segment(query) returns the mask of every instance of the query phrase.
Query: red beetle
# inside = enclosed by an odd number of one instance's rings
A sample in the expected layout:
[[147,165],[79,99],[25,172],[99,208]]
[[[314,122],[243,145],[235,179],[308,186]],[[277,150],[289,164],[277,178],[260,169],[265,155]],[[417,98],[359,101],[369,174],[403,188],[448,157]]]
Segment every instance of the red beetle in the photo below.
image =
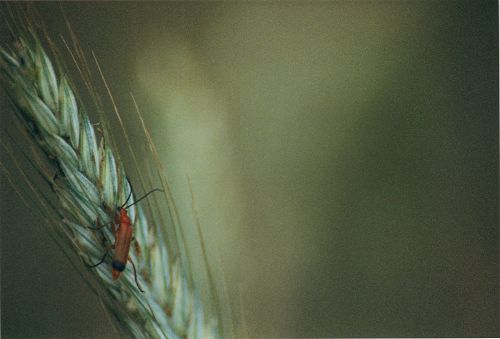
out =
[[[126,202],[118,209],[116,215],[115,213],[114,224],[118,226],[114,230],[115,242],[113,246],[114,250],[112,261],[112,276],[113,280],[117,280],[126,267],[127,261],[131,261],[134,271],[134,276],[137,286],[141,292],[144,292],[139,285],[137,278],[137,275],[134,263],[129,256],[130,246],[133,239],[133,226],[126,209],[137,203],[155,191],[164,191],[160,189],[153,189],[135,202],[127,206],[125,206],[133,193],[131,191]],[[103,263],[108,253],[107,250],[101,261],[94,265],[89,265],[89,267],[96,267],[102,263]],[[107,224],[97,228],[90,228],[94,230],[99,230],[107,225]]]
[[126,264],[129,259],[129,255],[130,245],[132,240],[133,234],[133,228],[129,217],[125,208],[121,208],[115,217],[115,222],[118,226],[114,232],[115,237],[114,252],[112,259],[112,274],[113,280],[117,280],[126,267]]

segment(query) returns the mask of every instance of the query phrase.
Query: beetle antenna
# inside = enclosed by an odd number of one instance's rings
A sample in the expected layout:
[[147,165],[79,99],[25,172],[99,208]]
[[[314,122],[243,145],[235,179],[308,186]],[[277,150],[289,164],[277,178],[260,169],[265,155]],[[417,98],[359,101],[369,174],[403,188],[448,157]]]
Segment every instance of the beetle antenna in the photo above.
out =
[[124,207],[128,202],[130,199],[132,195],[133,190],[132,185],[128,179],[127,177],[127,180],[130,186],[130,191],[128,196],[125,202],[120,208],[120,209]]
[[132,185],[130,188],[130,193],[128,195],[127,200],[125,200],[125,203],[119,208],[121,209],[126,205],[132,196]]
[[126,209],[136,204],[140,201],[147,197],[150,194],[157,191],[160,192],[165,192],[161,189],[155,188],[147,193],[143,196],[131,204],[126,206],[127,207],[120,207]]

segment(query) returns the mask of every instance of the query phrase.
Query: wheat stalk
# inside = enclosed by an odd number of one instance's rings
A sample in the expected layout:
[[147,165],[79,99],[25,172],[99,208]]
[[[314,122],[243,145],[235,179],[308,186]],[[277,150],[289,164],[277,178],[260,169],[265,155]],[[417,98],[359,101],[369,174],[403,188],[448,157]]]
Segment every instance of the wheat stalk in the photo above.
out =
[[[33,33],[20,33],[11,47],[0,47],[0,74],[7,94],[13,105],[16,117],[28,132],[30,142],[41,150],[56,175],[51,175],[41,161],[32,161],[33,165],[49,184],[58,201],[51,216],[47,217],[48,226],[64,244],[78,253],[82,260],[81,269],[85,269],[84,263],[94,263],[100,260],[108,245],[114,243],[111,226],[96,232],[97,226],[112,222],[117,209],[131,193],[130,204],[134,201],[134,192],[123,165],[112,148],[111,138],[96,133],[89,117],[81,107],[67,77],[56,72],[51,61],[41,43]],[[146,337],[175,338],[218,337],[217,322],[207,316],[180,258],[167,245],[165,226],[157,219],[148,220],[139,204],[129,207],[128,212],[135,230],[135,240],[142,253],[131,251],[130,255],[137,268],[138,281],[145,293],[140,292],[134,279],[133,272],[129,266],[118,282],[111,279],[110,267],[111,257],[107,256],[103,264],[93,269],[86,269],[96,282],[97,290],[121,333],[139,338]],[[50,210],[50,199],[38,193],[40,202]]]

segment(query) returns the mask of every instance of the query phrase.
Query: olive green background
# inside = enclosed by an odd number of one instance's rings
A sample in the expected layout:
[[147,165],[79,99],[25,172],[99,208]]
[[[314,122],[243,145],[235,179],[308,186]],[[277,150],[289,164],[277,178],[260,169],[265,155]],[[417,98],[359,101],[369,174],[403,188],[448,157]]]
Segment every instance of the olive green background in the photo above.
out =
[[[61,46],[58,34],[69,37],[61,11],[62,7],[85,52],[95,51],[138,154],[142,158],[145,144],[129,93],[133,92],[153,136],[173,186],[187,232],[191,234],[194,262],[202,290],[206,288],[193,221],[187,175],[191,178],[197,208],[220,287],[224,273],[235,325],[253,337],[498,336],[498,7],[496,1],[341,1],[337,2],[159,3],[40,3],[35,5],[55,41]],[[1,299],[2,337],[109,337],[115,334],[99,303],[37,221],[40,214],[25,208],[2,174],[1,187],[2,260]],[[2,92],[1,110],[2,132],[10,125],[11,114]],[[10,40],[2,23],[2,44]],[[2,151],[2,162],[13,168]],[[79,85],[76,71],[69,71]],[[12,180],[23,183],[16,174]],[[108,103],[110,119],[114,116]]]

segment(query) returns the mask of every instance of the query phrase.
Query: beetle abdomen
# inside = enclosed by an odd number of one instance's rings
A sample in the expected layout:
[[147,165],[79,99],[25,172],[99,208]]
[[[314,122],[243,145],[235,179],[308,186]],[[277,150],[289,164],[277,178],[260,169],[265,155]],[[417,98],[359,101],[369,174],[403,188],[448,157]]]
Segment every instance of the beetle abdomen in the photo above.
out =
[[120,272],[124,271],[125,267],[126,267],[126,263],[123,263],[119,261],[115,260],[113,260],[112,263],[112,268],[115,269]]
[[117,280],[121,274],[121,272],[123,272],[127,264],[116,260],[113,260],[112,263],[112,276],[113,280]]

